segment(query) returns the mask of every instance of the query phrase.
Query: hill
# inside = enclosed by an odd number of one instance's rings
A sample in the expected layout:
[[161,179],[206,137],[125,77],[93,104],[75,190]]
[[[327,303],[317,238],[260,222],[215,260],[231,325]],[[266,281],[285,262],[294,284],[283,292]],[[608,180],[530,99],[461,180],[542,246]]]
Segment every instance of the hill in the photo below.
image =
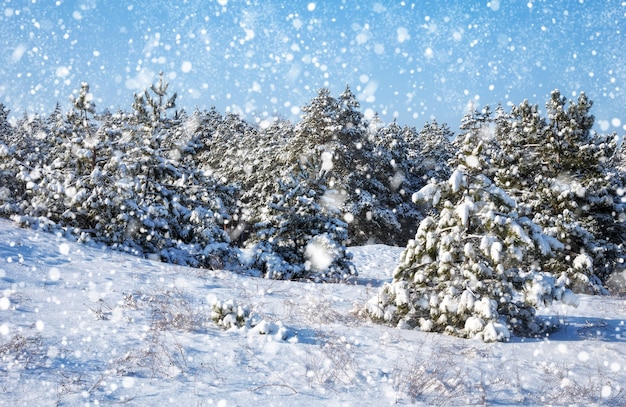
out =
[[581,295],[578,309],[555,305],[539,313],[561,325],[558,330],[546,338],[531,339],[515,337],[505,343],[490,343],[410,330],[401,330],[370,322],[361,310],[380,284],[389,280],[402,248],[380,245],[350,247],[360,276],[351,284],[319,284],[261,279],[225,271],[203,270],[150,261],[92,245],[81,245],[51,234],[19,228],[5,219],[0,222],[0,405],[21,406],[121,404],[143,406],[174,403],[192,406],[229,406],[262,403],[269,405],[390,405],[394,404],[465,405],[624,405],[626,376],[626,304],[621,297]]

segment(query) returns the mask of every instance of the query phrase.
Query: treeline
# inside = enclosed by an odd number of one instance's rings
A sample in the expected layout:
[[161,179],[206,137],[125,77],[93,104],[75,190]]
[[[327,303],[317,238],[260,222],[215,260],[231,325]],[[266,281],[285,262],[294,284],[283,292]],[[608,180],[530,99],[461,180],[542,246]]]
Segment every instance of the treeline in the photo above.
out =
[[[418,224],[429,214],[442,211],[433,200],[428,204],[413,202],[413,194],[431,184],[448,180],[460,164],[470,172],[483,175],[516,200],[516,211],[528,217],[547,234],[562,242],[564,247],[543,266],[556,272],[570,270],[577,255],[586,254],[594,266],[582,273],[590,286],[599,286],[622,262],[623,224],[623,156],[615,135],[601,136],[592,132],[591,102],[583,95],[575,102],[568,102],[556,92],[548,103],[546,118],[526,101],[506,112],[500,106],[493,112],[488,108],[468,114],[457,137],[446,125],[433,121],[418,129],[393,123],[384,124],[376,117],[366,120],[353,93],[348,88],[336,98],[323,88],[302,110],[302,119],[296,123],[278,119],[266,126],[253,125],[232,114],[222,114],[214,109],[189,113],[175,108],[175,101],[162,77],[151,88],[135,96],[131,111],[97,112],[87,83],[71,99],[71,111],[63,112],[58,104],[49,117],[26,116],[10,125],[6,107],[0,105],[0,214],[24,225],[59,231],[89,241],[169,262],[209,268],[249,269],[271,278],[301,278],[319,281],[340,281],[356,274],[345,246],[378,243],[403,246],[414,237]],[[252,249],[243,256],[240,247]]]
[[[242,261],[238,247],[255,247],[253,264],[246,264],[273,278],[318,278],[325,281],[342,279],[356,273],[345,252],[345,246],[370,243],[405,244],[421,216],[410,195],[430,178],[449,171],[444,162],[451,157],[450,130],[433,122],[419,132],[407,127],[366,122],[349,88],[337,99],[324,89],[303,110],[303,120],[295,125],[280,119],[263,128],[249,124],[233,113],[224,115],[214,109],[189,113],[175,109],[175,95],[168,95],[166,83],[161,80],[135,98],[131,112],[97,112],[87,83],[72,97],[72,110],[63,113],[58,104],[48,117],[25,116],[12,125],[8,123],[9,110],[0,107],[0,213],[24,225],[63,231],[83,241],[91,241],[170,262],[210,268],[241,268]],[[311,261],[317,243],[327,259]]]

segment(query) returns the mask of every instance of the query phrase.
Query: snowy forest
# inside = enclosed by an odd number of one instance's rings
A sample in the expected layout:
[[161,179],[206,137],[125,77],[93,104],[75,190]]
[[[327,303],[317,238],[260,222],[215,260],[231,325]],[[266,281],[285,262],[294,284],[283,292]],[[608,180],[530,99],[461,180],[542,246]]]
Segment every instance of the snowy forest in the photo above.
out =
[[102,246],[167,263],[273,279],[350,284],[359,274],[347,248],[375,244],[404,247],[391,281],[384,284],[367,302],[363,314],[380,323],[490,341],[508,341],[512,335],[537,336],[556,328],[534,317],[536,309],[555,300],[577,305],[577,293],[600,295],[623,290],[613,279],[624,268],[626,153],[617,134],[598,134],[594,129],[593,102],[583,93],[571,101],[555,89],[543,107],[524,100],[514,106],[490,105],[470,109],[457,131],[432,119],[420,129],[378,119],[367,120],[349,86],[337,97],[322,87],[302,109],[301,120],[295,123],[279,118],[266,125],[250,124],[235,114],[212,110],[187,112],[176,107],[176,95],[161,76],[159,81],[137,95],[129,111],[98,111],[86,82],[70,97],[71,109],[65,112],[59,103],[47,117],[32,115],[9,121],[10,108],[0,104],[0,214],[21,226],[57,234],[93,246]]

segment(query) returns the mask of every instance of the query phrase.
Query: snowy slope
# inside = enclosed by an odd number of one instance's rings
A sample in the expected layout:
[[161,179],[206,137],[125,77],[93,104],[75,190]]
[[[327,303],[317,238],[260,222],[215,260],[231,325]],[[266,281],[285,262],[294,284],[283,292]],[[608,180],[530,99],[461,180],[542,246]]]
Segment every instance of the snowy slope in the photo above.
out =
[[[360,275],[355,285],[321,285],[257,279],[226,272],[213,272],[158,263],[99,248],[75,244],[60,237],[15,227],[12,223],[0,219],[0,405],[22,406],[123,404],[141,406],[177,404],[181,406],[290,405],[387,405],[398,404],[459,405],[626,405],[626,305],[624,298],[582,296],[579,308],[553,307],[542,312],[562,320],[563,328],[547,339],[514,339],[508,343],[486,343],[376,325],[359,316],[359,310],[393,270],[401,249],[382,245],[352,248]],[[211,320],[212,305],[233,300],[251,313],[244,327],[226,330]]]

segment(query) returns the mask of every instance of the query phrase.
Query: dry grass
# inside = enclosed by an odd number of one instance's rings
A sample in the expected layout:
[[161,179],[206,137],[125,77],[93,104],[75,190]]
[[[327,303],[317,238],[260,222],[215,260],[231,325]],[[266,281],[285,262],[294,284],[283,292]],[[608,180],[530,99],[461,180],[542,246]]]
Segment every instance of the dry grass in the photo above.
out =
[[606,373],[606,368],[598,366],[586,368],[586,372],[576,374],[567,366],[560,366],[548,365],[543,367],[542,380],[543,384],[539,392],[525,395],[527,399],[532,403],[547,405],[621,406],[626,405],[626,392],[623,384],[617,383]]
[[426,357],[417,356],[410,364],[396,367],[393,374],[394,388],[399,396],[406,395],[412,400],[436,406],[468,404],[468,396],[475,391],[475,387],[470,384],[465,380],[467,372],[460,366],[456,357],[450,353],[444,353],[439,350]]
[[41,366],[45,366],[47,356],[42,337],[39,333],[31,336],[24,336],[20,334],[14,334],[8,341],[0,345],[0,371],[5,373],[11,370],[26,370]]
[[358,363],[359,349],[353,345],[344,337],[331,333],[318,331],[316,335],[317,346],[309,348],[303,361],[308,382],[310,387],[321,386],[328,388],[338,385],[351,385],[357,383],[361,369]]

